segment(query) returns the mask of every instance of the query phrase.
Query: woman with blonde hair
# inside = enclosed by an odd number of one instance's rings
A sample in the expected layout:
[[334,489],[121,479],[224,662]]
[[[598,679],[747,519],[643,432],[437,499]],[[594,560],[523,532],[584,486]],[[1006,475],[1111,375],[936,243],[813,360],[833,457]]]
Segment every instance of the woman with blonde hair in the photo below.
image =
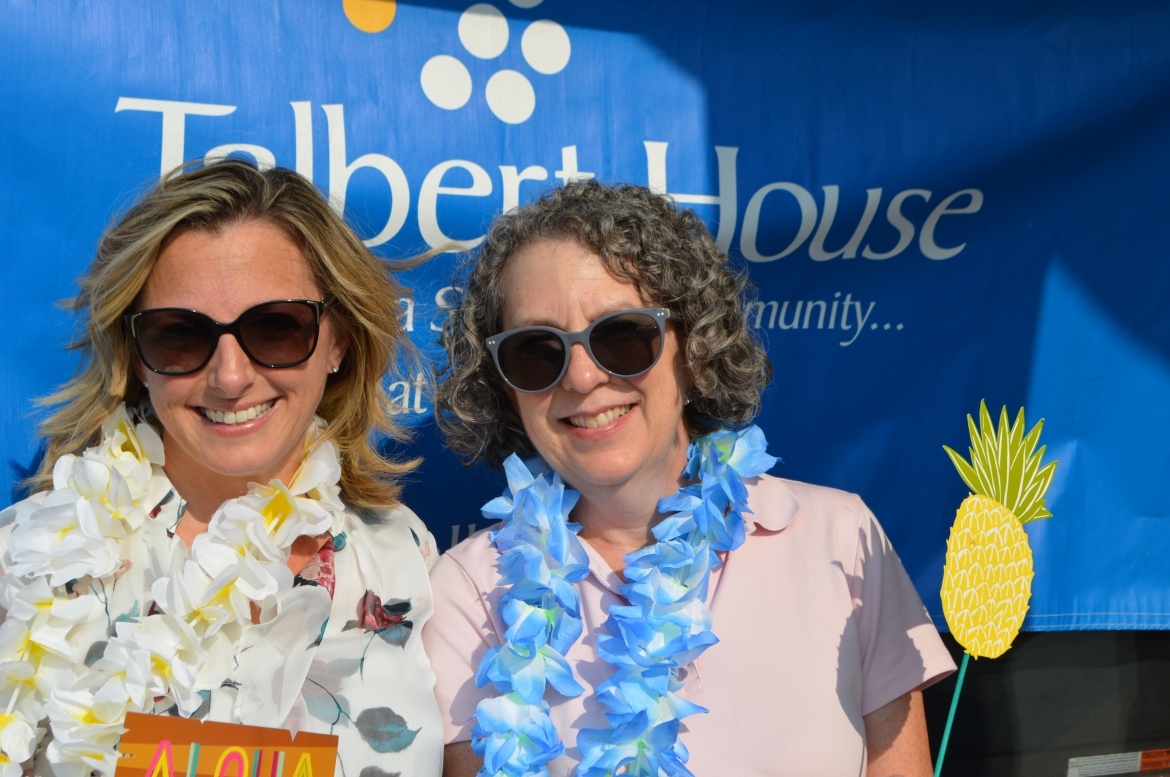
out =
[[113,774],[124,716],[130,711],[337,734],[339,775],[438,775],[443,732],[432,690],[434,680],[418,633],[433,609],[427,574],[438,553],[420,519],[399,502],[398,477],[414,465],[386,459],[376,447],[378,437],[401,438],[382,380],[408,342],[398,320],[400,287],[308,181],[285,169],[266,170],[233,160],[168,175],[108,230],[72,304],[84,323],[81,370],[46,402],[55,408],[43,425],[49,452],[33,484],[40,492],[0,513],[1,606],[7,611],[0,637],[0,774],[70,775]]

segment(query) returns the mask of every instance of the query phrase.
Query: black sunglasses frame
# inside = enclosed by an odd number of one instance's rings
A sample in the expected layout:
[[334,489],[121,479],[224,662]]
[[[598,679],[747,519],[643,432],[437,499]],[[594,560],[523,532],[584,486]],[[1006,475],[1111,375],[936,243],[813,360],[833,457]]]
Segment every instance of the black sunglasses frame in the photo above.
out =
[[[297,366],[311,358],[319,342],[321,317],[329,305],[322,301],[298,299],[279,299],[267,301],[251,307],[244,311],[233,321],[227,324],[219,323],[203,312],[184,308],[156,308],[125,314],[122,320],[130,333],[140,360],[146,368],[158,374],[174,377],[194,374],[206,367],[217,349],[220,338],[226,334],[230,334],[235,338],[241,349],[254,364],[271,369],[282,369]],[[177,312],[194,314],[210,322],[214,338],[206,357],[198,367],[186,371],[174,372],[160,370],[150,365],[143,352],[138,333],[138,322],[146,313]],[[267,363],[256,358],[245,343],[240,333],[240,321],[257,309],[270,305],[288,303],[301,304],[310,308],[314,315],[314,329],[313,344],[308,353],[301,359],[288,363]]]
[[[521,393],[538,394],[549,390],[558,384],[565,376],[571,357],[571,348],[574,343],[580,343],[596,366],[610,376],[623,379],[635,378],[648,372],[656,365],[664,349],[665,339],[665,322],[669,319],[679,320],[679,315],[666,308],[638,308],[618,311],[602,316],[590,323],[588,327],[578,332],[570,333],[548,326],[532,326],[513,329],[486,338],[484,344],[491,354],[498,373],[508,386]],[[623,374],[612,371],[602,365],[594,354],[590,344],[589,339],[595,327],[614,318],[631,314],[642,314],[655,321],[659,330],[659,349],[650,365],[643,370],[630,374]],[[498,350],[501,344],[510,336],[531,331],[537,331],[549,333],[557,337],[564,345],[564,359],[558,376],[546,388],[532,390],[521,388],[512,383],[504,373],[499,361]]]

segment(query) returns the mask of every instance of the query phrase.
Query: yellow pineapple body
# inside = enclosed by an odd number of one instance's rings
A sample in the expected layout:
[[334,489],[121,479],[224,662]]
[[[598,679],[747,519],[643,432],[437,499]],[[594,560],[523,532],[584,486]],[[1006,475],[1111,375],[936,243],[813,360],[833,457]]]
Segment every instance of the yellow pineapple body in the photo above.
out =
[[997,658],[1007,650],[1018,633],[1028,608],[1033,574],[1032,554],[1027,536],[1018,518],[1006,507],[990,497],[976,494],[965,499],[958,511],[948,540],[941,597],[946,620],[954,637],[975,657]]

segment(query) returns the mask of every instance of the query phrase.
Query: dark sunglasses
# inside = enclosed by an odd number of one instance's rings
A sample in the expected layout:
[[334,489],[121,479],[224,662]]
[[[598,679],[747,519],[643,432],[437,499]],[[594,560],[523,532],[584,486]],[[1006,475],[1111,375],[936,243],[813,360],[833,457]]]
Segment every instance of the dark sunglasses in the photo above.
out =
[[233,335],[246,355],[256,364],[269,368],[285,368],[300,365],[312,356],[318,341],[320,318],[326,307],[325,303],[311,300],[278,300],[259,304],[245,311],[233,322],[222,325],[200,311],[177,308],[158,308],[128,314],[122,319],[130,332],[142,363],[153,372],[171,376],[193,374],[206,366],[217,348],[219,340],[225,334]]
[[580,343],[595,363],[609,375],[620,378],[634,378],[650,370],[661,356],[665,332],[665,320],[679,317],[664,307],[620,311],[598,318],[582,331],[569,334],[553,327],[539,326],[517,328],[487,338],[484,343],[492,355],[500,375],[515,390],[526,393],[540,393],[556,385],[563,377],[567,369],[571,347],[575,343]]

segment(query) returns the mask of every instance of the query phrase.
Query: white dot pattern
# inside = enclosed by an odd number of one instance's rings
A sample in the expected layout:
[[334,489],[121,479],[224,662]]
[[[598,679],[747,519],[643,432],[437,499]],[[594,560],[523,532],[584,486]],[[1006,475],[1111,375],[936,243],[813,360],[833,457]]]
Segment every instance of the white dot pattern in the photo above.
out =
[[519,124],[527,120],[532,114],[535,108],[535,92],[529,80],[522,74],[513,70],[501,70],[493,75],[488,81],[486,89],[486,99],[490,109],[496,117],[508,124]]
[[[484,60],[495,59],[505,52],[510,40],[509,21],[495,5],[484,2],[471,5],[459,17],[457,29],[459,39],[465,51],[472,56]],[[454,56],[442,54],[433,57],[425,63],[420,74],[420,81],[424,94],[434,105],[445,110],[458,110],[468,103],[475,87],[471,73],[465,64]],[[524,61],[534,72],[543,75],[554,75],[564,70],[571,57],[571,44],[568,33],[563,26],[552,20],[542,19],[529,23],[521,37],[520,46]],[[485,99],[491,112],[502,122],[515,125],[526,121],[535,113],[536,91],[530,78],[518,70],[500,69],[489,78],[484,88]],[[513,6],[524,9],[535,8],[544,0],[508,0]]]
[[571,53],[571,44],[567,33],[562,26],[552,20],[538,20],[528,26],[522,36],[521,47],[524,58],[528,65],[541,74],[550,75],[560,72],[568,63]]
[[464,11],[458,22],[458,35],[465,49],[474,56],[481,59],[492,59],[499,56],[506,49],[509,38],[508,21],[497,8],[487,3],[477,3]]
[[469,71],[458,59],[448,55],[438,55],[427,61],[422,70],[420,80],[424,93],[433,104],[447,110],[455,110],[464,106],[468,101],[472,93],[472,80]]

